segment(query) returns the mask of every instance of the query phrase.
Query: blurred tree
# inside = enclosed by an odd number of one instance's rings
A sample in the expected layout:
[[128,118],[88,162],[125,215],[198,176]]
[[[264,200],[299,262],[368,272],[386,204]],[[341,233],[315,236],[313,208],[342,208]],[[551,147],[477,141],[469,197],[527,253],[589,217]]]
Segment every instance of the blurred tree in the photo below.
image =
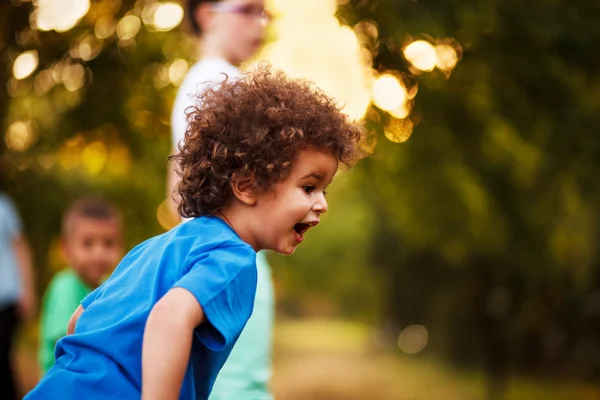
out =
[[[373,155],[332,188],[330,221],[319,228],[293,258],[276,258],[276,264],[302,267],[276,269],[282,307],[289,313],[351,316],[383,325],[395,337],[410,324],[424,324],[429,332],[428,350],[465,364],[488,364],[488,369],[502,380],[509,363],[528,371],[567,368],[588,353],[596,331],[595,294],[600,288],[597,269],[600,264],[597,241],[600,217],[598,213],[600,140],[595,132],[600,124],[600,55],[595,48],[600,36],[600,3],[590,0],[573,3],[551,0],[524,3],[500,1],[474,2],[375,0],[340,1],[338,16],[342,23],[354,28],[377,72],[398,75],[411,94],[409,116],[402,119],[372,105],[365,118],[372,134]],[[8,89],[0,91],[0,119],[4,139],[0,141],[0,186],[16,199],[36,252],[42,290],[53,269],[61,266],[55,254],[61,212],[74,197],[94,190],[116,201],[123,210],[128,244],[133,245],[169,226],[163,211],[165,159],[170,147],[168,121],[174,90],[196,52],[192,40],[180,30],[155,26],[152,16],[159,4],[149,0],[93,0],[85,16],[64,32],[39,30],[32,1],[13,0],[0,3],[0,83]],[[459,61],[455,68],[424,71],[403,50],[418,38],[433,44],[451,44]],[[12,70],[19,55],[35,49],[38,61],[28,75],[17,79]],[[585,356],[587,372],[599,367],[592,357]],[[578,331],[567,326],[584,326]]]
[[[48,257],[60,228],[60,214],[75,197],[92,191],[109,197],[119,205],[124,214],[127,241],[131,245],[162,231],[157,218],[158,207],[164,198],[164,179],[167,157],[170,147],[169,125],[170,107],[176,85],[182,77],[195,50],[191,39],[177,30],[163,32],[149,24],[144,27],[140,18],[132,12],[134,7],[150,7],[149,2],[107,0],[92,2],[84,18],[65,32],[43,31],[38,27],[40,10],[34,11],[35,3],[16,1],[0,5],[3,23],[0,28],[2,52],[1,77],[5,87],[0,96],[0,118],[5,134],[2,141],[0,187],[6,190],[15,198],[31,237],[41,275],[40,287],[44,287],[52,269],[61,267],[59,259]],[[38,61],[31,73],[19,79],[15,74],[17,56],[31,50],[36,50]],[[63,22],[72,13],[57,14]],[[27,70],[31,65],[20,66]]]
[[[507,348],[509,338],[498,331],[512,332],[511,342],[525,342],[516,323],[526,317],[539,331],[532,346],[543,352],[544,319],[557,317],[548,303],[525,317],[529,300],[541,301],[548,288],[574,281],[573,290],[586,291],[598,259],[597,243],[599,186],[597,180],[600,143],[595,132],[599,123],[600,84],[596,72],[600,59],[594,43],[600,38],[599,24],[591,22],[600,9],[597,2],[587,1],[574,4],[547,0],[524,4],[496,1],[476,4],[472,2],[365,0],[351,1],[340,9],[340,18],[351,26],[365,20],[376,21],[379,45],[374,55],[374,69],[401,71],[405,80],[420,87],[411,119],[416,126],[409,140],[398,145],[385,140],[407,124],[381,111],[368,115],[378,139],[375,156],[365,162],[360,187],[373,206],[372,262],[386,278],[388,297],[387,314],[401,324],[430,321],[433,314],[439,317],[430,327],[433,335],[464,336],[464,329],[479,318],[483,333],[478,340],[490,341],[490,349]],[[449,36],[461,43],[464,56],[450,77],[436,69],[428,74],[415,69],[402,53],[403,46],[425,33],[433,43]],[[463,282],[469,279],[469,265],[490,270],[479,289],[466,296],[473,304],[493,298],[497,285],[509,282],[506,295],[516,304],[506,305],[500,320],[485,306],[458,324],[440,320],[454,318],[466,305],[457,294]],[[454,303],[453,312],[442,317],[435,310],[443,304],[435,294],[450,286],[442,302]],[[467,360],[479,347],[462,343],[458,359]],[[539,354],[534,360],[518,360],[533,366],[549,361]],[[441,266],[457,278],[441,282]],[[571,292],[560,291],[558,302],[566,302]]]

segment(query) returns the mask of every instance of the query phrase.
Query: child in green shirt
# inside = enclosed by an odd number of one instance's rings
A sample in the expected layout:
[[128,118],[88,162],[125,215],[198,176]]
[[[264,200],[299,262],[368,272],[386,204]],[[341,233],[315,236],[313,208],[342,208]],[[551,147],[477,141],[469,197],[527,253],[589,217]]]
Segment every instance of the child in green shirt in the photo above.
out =
[[40,344],[38,358],[42,375],[54,364],[54,348],[57,341],[66,334],[68,322],[72,314],[78,307],[82,299],[100,284],[102,279],[116,266],[122,256],[121,223],[115,208],[103,199],[89,197],[78,200],[65,213],[62,229],[62,250],[69,267],[55,274],[49,284],[43,300],[40,327]]

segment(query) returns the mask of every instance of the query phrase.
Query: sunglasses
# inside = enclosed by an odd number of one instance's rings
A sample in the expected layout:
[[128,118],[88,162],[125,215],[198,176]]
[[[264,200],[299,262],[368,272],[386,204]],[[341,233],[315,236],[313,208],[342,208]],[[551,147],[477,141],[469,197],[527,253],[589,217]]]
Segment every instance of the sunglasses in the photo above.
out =
[[216,11],[219,12],[235,13],[247,18],[257,19],[265,22],[269,22],[272,18],[270,14],[262,7],[247,3],[238,3],[220,2],[216,2],[211,4],[211,8]]

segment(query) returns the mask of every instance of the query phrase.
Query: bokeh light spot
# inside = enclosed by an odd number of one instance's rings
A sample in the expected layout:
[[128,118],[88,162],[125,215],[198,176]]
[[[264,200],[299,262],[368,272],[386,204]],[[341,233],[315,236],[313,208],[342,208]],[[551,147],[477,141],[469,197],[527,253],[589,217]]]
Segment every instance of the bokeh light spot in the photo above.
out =
[[96,174],[100,172],[104,167],[106,163],[107,157],[107,150],[105,146],[102,142],[95,141],[86,146],[83,152],[82,157],[82,162],[84,167],[88,173],[92,174]]
[[393,118],[384,128],[384,133],[387,139],[395,143],[402,143],[408,140],[412,133],[414,125],[412,121],[406,118],[400,119]]
[[62,71],[62,82],[66,89],[72,92],[78,90],[83,86],[84,82],[85,75],[85,71],[84,67],[80,64],[72,64],[64,67]]
[[117,22],[114,17],[109,15],[100,17],[97,21],[94,28],[94,32],[95,36],[99,39],[105,39],[111,36],[115,32],[116,28]]
[[169,68],[166,66],[159,66],[155,68],[151,68],[155,70],[153,77],[153,81],[154,85],[157,89],[161,89],[167,86],[171,81],[169,75]]
[[177,226],[180,221],[173,213],[170,209],[166,199],[165,201],[161,202],[157,209],[157,219],[162,228],[166,230],[169,230]]
[[406,118],[409,114],[410,112],[410,108],[408,107],[408,103],[404,102],[403,104],[398,107],[388,112],[394,117],[400,119]]
[[35,23],[38,29],[44,31],[54,30],[58,32],[63,32],[70,29],[88,12],[90,5],[90,0],[39,0],[33,3],[37,5]]
[[35,133],[32,122],[16,121],[9,126],[6,133],[5,137],[5,141],[9,149],[20,152],[24,151],[30,147],[35,140]]
[[52,88],[56,83],[52,76],[51,70],[46,69],[39,72],[36,76],[34,82],[34,89],[37,95],[42,96]]
[[110,152],[108,156],[106,168],[108,172],[114,175],[124,175],[130,172],[132,162],[132,158],[128,148],[122,145],[113,145]]
[[403,106],[406,100],[407,95],[405,90],[399,81],[395,76],[388,74],[383,74],[375,81],[372,87],[372,99],[376,106],[385,111],[389,111],[397,109]]
[[188,69],[188,65],[186,61],[182,59],[177,59],[169,66],[168,73],[169,78],[172,84],[176,86],[180,85],[183,80]]
[[167,2],[169,3],[160,3],[155,10],[152,20],[155,29],[159,31],[168,31],[174,28],[180,24],[183,18],[184,13],[183,9],[179,4]]
[[118,23],[116,28],[117,36],[122,40],[128,40],[132,39],[136,36],[139,31],[141,27],[141,20],[137,16],[133,15],[127,15],[121,19]]
[[400,334],[398,340],[398,347],[404,352],[408,354],[416,354],[423,350],[426,346],[428,341],[428,332],[425,326],[421,325],[408,325]]
[[437,59],[436,51],[432,44],[423,40],[417,40],[406,46],[403,52],[406,59],[416,68],[422,71],[430,71],[434,69],[436,65]]
[[34,72],[38,65],[38,54],[36,50],[30,50],[32,51],[27,51],[19,55],[15,60],[13,66],[13,76],[17,79],[23,79],[29,76]]
[[80,40],[73,43],[71,48],[70,53],[73,58],[79,58],[85,61],[89,61],[93,59],[99,55],[101,51],[103,46],[102,41],[98,39],[95,35],[91,34],[86,36]]
[[435,47],[436,55],[437,58],[436,65],[440,70],[447,71],[451,70],[456,64],[458,60],[458,56],[456,50],[451,46],[446,44],[442,44]]

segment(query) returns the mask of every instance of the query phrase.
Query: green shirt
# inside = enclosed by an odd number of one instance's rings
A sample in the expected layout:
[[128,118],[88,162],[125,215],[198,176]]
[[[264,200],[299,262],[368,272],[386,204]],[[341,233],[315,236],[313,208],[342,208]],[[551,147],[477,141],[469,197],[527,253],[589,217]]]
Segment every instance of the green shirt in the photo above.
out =
[[271,356],[272,334],[274,315],[274,293],[270,267],[267,260],[265,251],[259,251],[257,255],[257,270],[258,274],[256,294],[253,312],[234,347],[228,359],[217,377],[209,400],[272,400],[273,398],[268,386],[271,376]]
[[42,375],[54,364],[54,350],[56,342],[62,337],[65,336],[69,319],[73,313],[78,307],[82,299],[92,291],[89,289],[71,268],[67,268],[55,274],[52,279],[45,293],[42,306],[40,329],[40,342],[38,358]]

